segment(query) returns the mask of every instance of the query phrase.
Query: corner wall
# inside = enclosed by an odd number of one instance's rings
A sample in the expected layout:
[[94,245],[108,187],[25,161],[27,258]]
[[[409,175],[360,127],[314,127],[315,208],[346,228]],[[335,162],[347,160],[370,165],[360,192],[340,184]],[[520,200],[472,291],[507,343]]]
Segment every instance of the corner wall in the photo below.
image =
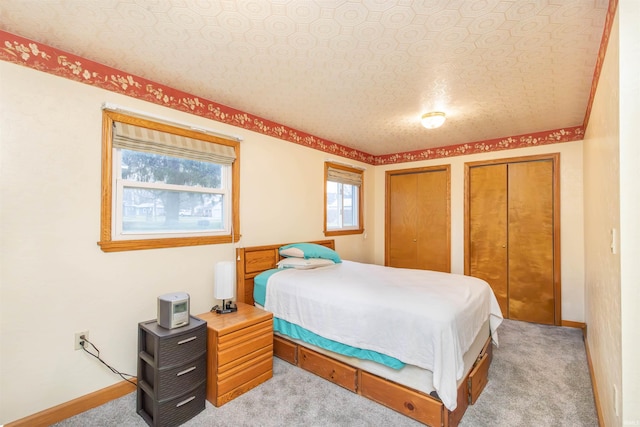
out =
[[620,246],[622,353],[622,408],[623,424],[640,425],[640,364],[638,363],[640,351],[640,252],[640,193],[638,186],[640,178],[640,32],[638,25],[640,21],[640,3],[636,0],[621,0],[619,4],[620,34],[620,143]]
[[614,20],[589,123],[584,140],[585,166],[585,249],[588,340],[602,417],[605,425],[640,425],[640,369],[638,363],[640,348],[640,263],[640,224],[638,217],[640,202],[638,187],[640,180],[640,146],[637,141],[640,133],[640,33],[637,26],[640,21],[640,3],[635,0],[620,0]]
[[585,228],[585,268],[587,336],[601,411],[600,415],[607,426],[621,425],[621,416],[616,414],[614,402],[622,394],[621,323],[621,290],[620,249],[616,247],[616,254],[611,251],[611,234],[614,229],[619,235],[623,232],[620,222],[620,193],[619,98],[619,22],[616,14],[611,32],[608,46],[600,77],[584,142]]

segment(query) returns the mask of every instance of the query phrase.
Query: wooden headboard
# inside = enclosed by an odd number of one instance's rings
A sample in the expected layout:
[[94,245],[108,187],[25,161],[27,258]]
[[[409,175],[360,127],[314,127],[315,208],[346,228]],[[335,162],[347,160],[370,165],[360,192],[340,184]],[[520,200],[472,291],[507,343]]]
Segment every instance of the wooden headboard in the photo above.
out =
[[[256,275],[269,269],[277,268],[277,262],[284,258],[279,255],[278,249],[283,246],[291,243],[273,244],[272,245],[238,248],[236,260],[236,281],[237,285],[236,290],[237,301],[252,305],[254,305],[253,292],[254,284],[253,280]],[[335,250],[335,244],[334,240],[324,240],[320,241],[310,241],[305,243],[313,243],[325,246]]]

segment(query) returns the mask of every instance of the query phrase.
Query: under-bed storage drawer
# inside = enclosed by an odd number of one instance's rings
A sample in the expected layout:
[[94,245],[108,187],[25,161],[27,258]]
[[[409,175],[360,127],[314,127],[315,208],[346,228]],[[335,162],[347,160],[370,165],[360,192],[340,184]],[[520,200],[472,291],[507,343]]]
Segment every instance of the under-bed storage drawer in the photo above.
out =
[[471,404],[474,404],[487,384],[488,382],[488,372],[490,364],[490,354],[484,353],[470,373],[468,382],[469,386],[469,399]]
[[274,350],[274,355],[292,364],[296,365],[298,360],[297,349],[297,345],[288,340],[282,338],[274,335],[273,343],[274,345],[273,352]]
[[474,404],[487,384],[488,382],[488,372],[492,359],[492,342],[490,337],[485,344],[476,363],[470,373],[468,378],[469,396],[469,403]]
[[430,426],[441,426],[443,418],[443,406],[441,402],[434,399],[428,396],[412,391],[366,372],[361,372],[360,387],[359,393],[363,396],[386,406]]
[[338,361],[310,350],[303,347],[299,347],[298,366],[349,390],[355,392],[357,385],[357,369]]

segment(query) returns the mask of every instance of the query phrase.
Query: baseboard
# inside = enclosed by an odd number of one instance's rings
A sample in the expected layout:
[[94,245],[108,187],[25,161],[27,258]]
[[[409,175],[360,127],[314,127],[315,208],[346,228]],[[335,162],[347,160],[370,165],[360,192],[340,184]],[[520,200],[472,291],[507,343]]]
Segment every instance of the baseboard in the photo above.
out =
[[583,332],[586,328],[586,324],[583,322],[570,321],[566,320],[562,320],[561,322],[561,326],[567,327],[578,328],[583,330]]
[[597,383],[596,382],[591,358],[589,349],[588,340],[586,336],[584,336],[584,341],[589,371],[591,379],[596,411],[599,425],[601,427],[605,426],[604,421],[602,417],[602,413],[598,391]]
[[4,427],[45,427],[86,411],[101,405],[130,393],[137,388],[126,380],[108,387],[56,406],[4,425]]

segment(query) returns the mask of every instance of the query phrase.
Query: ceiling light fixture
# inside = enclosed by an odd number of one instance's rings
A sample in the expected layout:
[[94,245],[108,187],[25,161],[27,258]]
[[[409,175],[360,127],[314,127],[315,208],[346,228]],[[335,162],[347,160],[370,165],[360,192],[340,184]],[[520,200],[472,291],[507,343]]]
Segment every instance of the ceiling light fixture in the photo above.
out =
[[424,127],[428,129],[434,129],[439,127],[446,121],[446,117],[444,112],[430,112],[422,115],[421,122]]

